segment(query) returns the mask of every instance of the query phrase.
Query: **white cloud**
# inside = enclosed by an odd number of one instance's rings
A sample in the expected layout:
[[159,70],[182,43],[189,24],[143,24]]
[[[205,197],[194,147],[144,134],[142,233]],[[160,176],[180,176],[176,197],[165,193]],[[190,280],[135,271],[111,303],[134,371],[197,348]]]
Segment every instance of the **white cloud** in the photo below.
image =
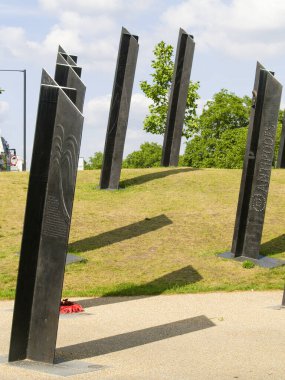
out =
[[[106,131],[106,127],[107,125],[111,99],[111,94],[96,97],[88,101],[84,108],[85,120],[88,127],[91,126]],[[133,128],[137,129],[141,129],[142,127],[143,120],[148,111],[148,106],[151,102],[141,93],[133,93],[131,100],[130,111],[129,116],[129,120],[128,124]]]
[[67,9],[80,13],[87,13],[94,12],[100,13],[100,12],[104,13],[127,12],[125,11],[131,12],[142,11],[147,9],[158,0],[151,0],[90,0],[40,0],[39,2],[43,9],[50,12],[55,12],[64,11]]
[[[96,36],[94,30],[88,34],[88,22],[86,22],[86,36],[84,36],[84,28],[79,26],[76,28],[69,28],[64,25],[54,25],[46,36],[42,41],[32,41],[28,39],[25,30],[19,27],[4,27],[0,28],[0,52],[1,56],[21,59],[24,63],[31,62],[36,63],[36,61],[41,62],[54,59],[58,45],[61,45],[68,53],[73,54],[80,55],[80,65],[84,65],[85,70],[92,69],[92,70],[99,69],[103,71],[109,71],[113,68],[117,53],[118,45],[118,41],[110,35],[101,36]],[[106,25],[109,21],[102,19],[98,20]],[[91,27],[90,19],[88,20],[90,29]],[[108,25],[112,25],[111,20]],[[84,24],[84,21],[80,22]]]
[[[89,157],[96,151],[103,151],[110,106],[111,96],[110,94],[105,96],[101,96],[91,99],[86,105],[84,111],[85,115],[85,119],[83,135],[83,142],[85,154]],[[143,121],[148,111],[148,106],[151,102],[141,93],[133,93],[131,101],[128,125],[125,144],[124,156],[138,149],[141,144],[146,141],[155,141],[161,143],[162,141],[162,136],[155,136],[146,133],[143,129]]]
[[13,16],[18,15],[22,17],[25,16],[34,16],[38,14],[38,11],[35,6],[28,7],[26,3],[24,8],[23,8],[20,3],[19,5],[7,4],[0,4],[0,13],[3,18],[4,14],[6,16]]
[[[112,67],[111,63],[115,59],[118,46],[118,28],[116,17],[113,15],[95,13],[97,8],[103,10],[105,9],[118,8],[119,1],[82,1],[67,2],[63,1],[42,1],[41,4],[51,10],[58,9],[54,13],[56,17],[56,22],[52,25],[43,38],[37,40],[35,35],[32,40],[29,38],[25,29],[21,27],[9,26],[2,26],[0,29],[0,55],[7,57],[21,58],[27,62],[43,61],[43,57],[47,59],[55,56],[56,50],[58,45],[62,45],[68,52],[73,53],[80,54],[81,64],[89,63],[84,67],[87,69],[101,69],[106,72]],[[90,6],[90,13],[82,11]]]
[[276,55],[285,48],[285,26],[284,22],[285,14],[285,2],[281,0],[273,0],[269,3],[264,1],[254,0],[234,0],[230,2],[226,2],[222,0],[186,0],[177,5],[169,7],[162,15],[161,19],[165,25],[173,31],[178,29],[182,25],[189,33],[194,34],[195,39],[199,47],[206,49],[210,49],[221,50],[231,55],[243,57],[244,54],[250,57],[255,57],[260,54],[264,56]]
[[50,51],[54,51],[55,49],[58,45],[62,45],[67,50],[71,49],[75,51],[81,50],[81,45],[79,36],[77,30],[65,29],[62,28],[56,25],[46,37],[43,43],[44,48],[49,50]]
[[151,103],[150,99],[149,99],[144,95],[141,93],[135,93],[132,95],[130,109],[135,113],[136,117],[144,118],[148,111],[148,108]]
[[[121,0],[39,0],[39,6],[36,12],[48,12],[54,17],[55,21],[46,32],[45,36],[41,38],[34,37],[30,38],[22,27],[9,26],[0,28],[0,54],[7,57],[7,52],[26,61],[36,61],[41,62],[54,59],[57,47],[60,43],[68,52],[80,55],[80,64],[85,66],[85,70],[101,70],[107,72],[113,70],[118,48],[118,33],[120,29],[122,20],[133,22],[138,22],[141,48],[139,59],[142,60],[142,49],[144,59],[148,59],[155,43],[161,39],[172,40],[167,42],[175,43],[178,28],[181,26],[194,36],[197,43],[196,49],[219,50],[234,56],[263,59],[264,57],[278,55],[285,50],[285,2],[281,0],[272,0],[269,6],[268,2],[255,0],[234,0],[230,1],[220,0],[196,0],[174,1],[171,6],[167,7],[167,3],[160,0],[129,0],[128,2]],[[140,18],[146,17],[150,9],[154,15],[160,7],[161,15],[151,27],[146,23],[146,29]]]
[[0,120],[3,121],[1,120],[5,119],[7,112],[9,109],[9,103],[5,101],[0,101]]
[[71,53],[76,52],[76,55],[80,55],[80,65],[84,65],[85,70],[92,69],[99,69],[103,71],[108,71],[112,67],[113,62],[116,58],[118,41],[113,38],[114,32],[117,29],[116,24],[112,18],[104,15],[88,16],[83,16],[78,13],[68,11],[61,14],[58,24],[54,25],[43,41],[42,45],[45,51],[54,52],[55,46],[62,45],[67,52]]
[[209,99],[201,99],[201,98],[197,100],[197,115],[200,116],[202,114],[203,108],[206,104],[208,100],[211,100]]
[[85,12],[106,11],[104,12],[116,11],[123,6],[123,0],[71,0],[73,1],[67,0],[40,0],[39,3],[45,10],[53,12],[68,8],[77,12]]
[[100,70],[107,72],[113,69],[113,64],[116,59],[118,44],[118,32],[120,29],[114,17],[109,16],[106,14],[102,15],[98,14],[83,15],[74,11],[70,11],[71,7],[67,7],[68,11],[57,12],[58,16],[57,23],[53,24],[42,39],[32,40],[28,38],[26,30],[21,27],[0,27],[0,54],[5,57],[21,58],[26,62],[42,62],[54,59],[58,45],[62,45],[68,53],[73,54],[80,55],[80,64],[84,65],[85,69]]
[[106,96],[101,96],[94,98],[87,102],[87,103],[84,108],[85,120],[86,125],[94,127],[98,129],[102,129],[106,130],[106,128],[108,117],[109,109],[110,107],[111,95],[104,95]]
[[128,128],[127,131],[127,140],[137,141],[141,142],[145,135],[144,131],[142,130],[137,130],[130,128]]
[[61,26],[67,29],[77,30],[78,32],[83,33],[87,32],[91,35],[96,35],[102,33],[102,31],[113,29],[116,24],[113,19],[105,15],[97,15],[94,20],[94,16],[83,16],[77,12],[66,11],[61,14],[60,19]]
[[[19,27],[1,27],[0,30],[0,50],[9,51],[15,57],[21,57],[29,46],[29,42],[26,37],[25,31],[23,28]],[[6,54],[2,52],[2,54],[0,55]]]

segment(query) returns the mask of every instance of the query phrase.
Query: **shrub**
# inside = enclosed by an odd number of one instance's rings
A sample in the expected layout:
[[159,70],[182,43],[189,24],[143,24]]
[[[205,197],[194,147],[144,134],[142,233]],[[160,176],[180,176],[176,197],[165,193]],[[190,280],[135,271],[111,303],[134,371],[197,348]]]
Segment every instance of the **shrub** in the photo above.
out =
[[161,145],[156,143],[152,143],[146,142],[140,146],[140,150],[132,152],[133,153],[129,154],[123,162],[123,168],[143,168],[156,167],[160,166],[161,161],[162,149]]
[[102,168],[103,158],[103,153],[101,152],[95,152],[93,156],[91,157],[89,157],[89,161],[84,163],[84,169],[87,170],[100,169]]
[[251,269],[255,267],[255,265],[252,261],[248,260],[247,260],[242,263],[242,267],[247,269]]

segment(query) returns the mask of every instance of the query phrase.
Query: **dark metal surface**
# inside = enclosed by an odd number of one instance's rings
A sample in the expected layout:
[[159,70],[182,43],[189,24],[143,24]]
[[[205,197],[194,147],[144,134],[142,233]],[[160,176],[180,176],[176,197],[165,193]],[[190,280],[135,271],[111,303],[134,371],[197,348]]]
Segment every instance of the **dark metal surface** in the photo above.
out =
[[242,176],[236,218],[232,247],[231,251],[235,257],[242,256],[258,259],[268,193],[273,158],[277,124],[282,88],[281,84],[275,79],[271,73],[267,71],[258,63],[257,65],[254,89],[253,105],[251,114]]
[[[58,55],[60,55],[65,59],[66,63],[67,63],[72,66],[73,65],[77,65],[77,56],[71,55],[66,53],[66,52],[59,44],[58,51]],[[62,61],[61,63],[63,63]]]
[[165,166],[177,166],[178,164],[184,118],[191,71],[195,45],[192,35],[187,34],[183,29],[180,29],[176,53],[175,63],[171,89],[169,100],[168,112],[163,146],[162,159],[161,165]]
[[277,168],[285,168],[285,115],[284,113],[282,124],[282,128],[280,142],[278,155],[277,164]]
[[59,84],[57,85],[71,88],[75,88],[77,90],[75,103],[77,107],[80,111],[81,112],[83,111],[83,107],[85,95],[86,88],[84,84],[82,82],[79,75],[76,72],[73,67],[69,65],[57,64],[56,63],[55,77],[55,81]]
[[78,76],[81,77],[82,68],[77,65],[77,56],[67,54],[61,46],[59,44],[57,57],[56,62],[56,64],[59,64],[71,66]]
[[56,83],[60,86],[71,88],[75,88],[77,91],[76,96],[75,103],[77,107],[82,113],[86,89],[86,87],[80,79],[82,70],[81,67],[77,66],[76,62],[74,61],[75,57],[77,62],[77,57],[66,54],[63,50],[61,46],[59,46],[56,64],[55,75],[55,79]]
[[118,189],[119,185],[125,139],[127,127],[129,112],[132,91],[138,52],[138,37],[130,34],[125,28],[122,28],[121,37],[117,61],[117,63],[108,122],[105,144],[103,162],[100,181],[100,189]]
[[[54,86],[58,86],[57,82],[43,69],[42,72],[41,80],[41,84],[51,85]],[[75,105],[76,102],[77,92],[75,88],[72,88],[60,86],[61,88],[71,100]]]
[[[248,132],[247,137],[247,142],[244,161],[238,202],[234,232],[232,246],[231,251],[237,256],[241,255],[244,234],[246,227],[247,218],[251,191],[253,171],[254,167],[254,161],[253,161],[255,157],[252,151],[253,147],[252,141],[256,144],[256,138],[254,139],[255,136],[258,136],[259,132],[259,127],[256,123],[254,128],[255,105],[259,82],[260,70],[265,68],[257,61],[254,85],[252,93],[253,93],[252,102]],[[256,145],[254,149],[256,150]]]
[[[49,363],[53,363],[59,316],[59,306],[61,297],[68,240],[74,195],[83,122],[83,117],[81,113],[62,89],[58,86],[52,85],[53,79],[49,78],[50,84],[41,84],[38,112],[28,191],[19,266],[9,357],[9,361],[14,361],[26,359]],[[47,81],[46,72],[41,79]],[[71,93],[77,90],[70,89]]]
[[63,55],[60,53],[58,53],[56,61],[57,64],[68,65],[72,67],[72,68],[76,73],[79,77],[81,77],[82,69],[81,67],[77,66],[78,65],[74,63],[72,64],[68,63],[67,59],[65,59]]

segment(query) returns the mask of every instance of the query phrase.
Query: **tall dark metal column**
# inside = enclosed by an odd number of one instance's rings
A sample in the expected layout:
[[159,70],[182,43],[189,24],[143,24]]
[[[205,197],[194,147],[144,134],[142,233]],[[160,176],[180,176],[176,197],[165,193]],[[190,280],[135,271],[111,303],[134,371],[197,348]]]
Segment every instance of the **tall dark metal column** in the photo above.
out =
[[235,225],[232,246],[231,251],[237,256],[241,256],[239,245],[242,245],[243,240],[241,237],[244,233],[246,226],[247,217],[250,199],[250,196],[252,184],[252,178],[255,158],[253,150],[257,150],[257,140],[259,133],[259,125],[254,124],[257,96],[258,89],[259,85],[260,71],[265,68],[257,61],[256,70],[253,90],[252,103],[247,138],[247,142],[244,161],[238,202]]
[[285,168],[285,112],[283,117],[282,124],[282,128],[280,141],[278,155],[277,164],[277,168]]
[[138,37],[130,34],[125,28],[122,28],[120,44],[119,49],[111,102],[106,136],[103,161],[100,182],[100,189],[118,189],[120,177],[127,126],[133,85],[136,65],[139,45],[138,44]]
[[261,266],[268,267],[272,267],[285,264],[283,261],[260,256],[259,253],[265,214],[273,158],[277,124],[282,90],[281,84],[276,80],[271,72],[265,70],[258,62],[257,65],[253,95],[253,102],[250,119],[247,142],[237,210],[235,226],[231,251],[220,255],[221,257],[236,258],[243,260],[249,258]]
[[9,361],[16,361],[26,359],[53,364],[57,333],[59,314],[59,308],[62,291],[67,248],[71,219],[83,123],[83,116],[74,103],[76,99],[76,89],[59,87],[56,82],[43,70],[30,175],[22,241],[12,328],[9,357]]
[[182,134],[186,105],[188,91],[193,58],[195,45],[192,35],[187,34],[183,29],[180,29],[177,47],[174,70],[170,95],[166,126],[163,145],[162,160],[161,162],[162,166],[176,166],[178,165]]

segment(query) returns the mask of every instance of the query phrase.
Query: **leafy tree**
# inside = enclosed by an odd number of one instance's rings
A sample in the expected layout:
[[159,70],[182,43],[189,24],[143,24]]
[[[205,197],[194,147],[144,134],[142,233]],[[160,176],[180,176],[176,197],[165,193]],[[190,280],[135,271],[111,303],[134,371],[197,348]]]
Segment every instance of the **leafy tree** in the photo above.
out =
[[275,166],[277,165],[277,161],[279,152],[280,143],[282,128],[282,123],[284,115],[284,111],[281,111],[280,109],[279,114],[277,128],[276,136],[276,140],[275,144],[274,153],[273,165]]
[[251,99],[247,96],[239,97],[225,89],[223,89],[214,95],[212,100],[208,101],[204,107],[198,122],[198,131],[192,140],[188,142],[186,148],[184,156],[184,165],[196,167],[212,167],[235,168],[241,168],[243,164],[244,154],[246,145],[247,131],[251,106]]
[[243,127],[241,128],[233,129],[229,129],[225,131],[221,134],[221,138],[217,141],[214,158],[215,160],[215,167],[222,168],[242,168],[243,166],[247,137],[248,127]]
[[3,94],[1,93],[5,91],[5,90],[1,88],[0,89],[0,94]]
[[156,167],[160,166],[162,151],[162,146],[156,143],[146,142],[140,146],[140,150],[132,152],[133,153],[129,154],[123,162],[123,168],[143,168]]
[[87,163],[85,160],[84,165],[84,169],[87,170],[100,169],[102,168],[103,158],[103,153],[101,152],[95,152],[93,156],[91,157],[89,157],[89,161]]
[[196,168],[203,167],[215,167],[214,153],[217,140],[213,139],[209,138],[210,139],[205,139],[197,135],[187,143],[185,151],[183,158],[183,165],[185,166],[198,167]]
[[[140,86],[145,95],[152,100],[152,104],[149,107],[149,115],[147,115],[144,121],[144,130],[153,134],[164,134],[165,130],[168,106],[168,101],[172,78],[174,68],[173,55],[173,48],[171,45],[167,45],[163,40],[154,47],[154,58],[152,61],[151,66],[154,70],[151,75],[152,79],[152,83],[148,83],[147,81],[141,81]],[[183,131],[182,133],[186,138],[190,138],[197,129],[197,117],[196,113],[197,107],[197,101],[199,98],[198,92],[199,86],[199,82],[191,82],[188,91]]]
[[183,162],[185,166],[200,167],[234,168],[242,168],[244,158],[247,135],[247,127],[225,130],[221,135],[219,139],[211,138],[206,139],[199,136],[194,137],[187,145],[184,156]]
[[228,129],[242,128],[248,126],[251,106],[251,100],[249,96],[240,97],[225,89],[221,89],[218,93],[214,94],[213,99],[208,101],[204,107],[198,123],[198,130],[201,136],[205,137],[219,138],[224,131]]

